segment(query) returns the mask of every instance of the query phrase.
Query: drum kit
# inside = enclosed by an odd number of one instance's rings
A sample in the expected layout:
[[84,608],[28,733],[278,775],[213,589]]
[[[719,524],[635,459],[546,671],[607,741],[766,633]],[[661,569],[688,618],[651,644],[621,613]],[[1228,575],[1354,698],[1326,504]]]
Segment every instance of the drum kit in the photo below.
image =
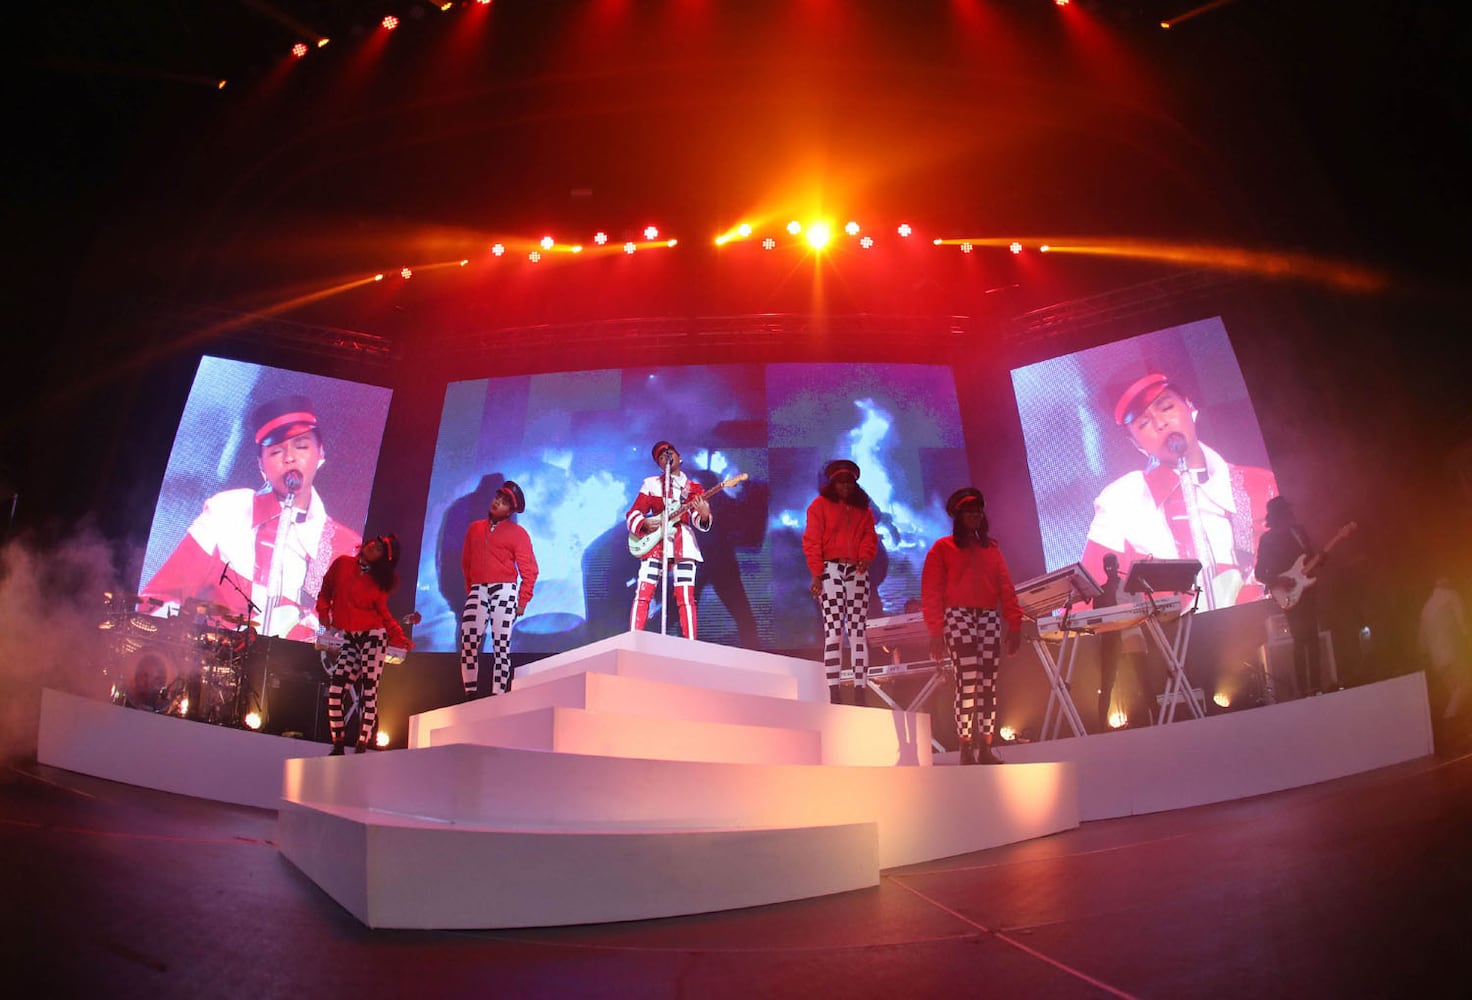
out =
[[242,726],[251,694],[245,666],[258,641],[256,622],[218,603],[200,599],[183,600],[177,612],[163,617],[148,613],[163,606],[163,600],[118,592],[107,596],[99,628],[106,634],[111,663],[107,671],[112,679],[112,700],[120,705],[227,726]]

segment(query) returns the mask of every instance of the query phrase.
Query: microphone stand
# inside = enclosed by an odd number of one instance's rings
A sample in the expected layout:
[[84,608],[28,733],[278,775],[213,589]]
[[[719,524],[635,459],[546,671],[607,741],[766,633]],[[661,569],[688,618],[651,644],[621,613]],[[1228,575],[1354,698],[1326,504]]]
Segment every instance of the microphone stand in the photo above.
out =
[[1177,460],[1177,472],[1183,495],[1192,542],[1196,557],[1202,562],[1206,587],[1208,611],[1217,607],[1215,585],[1217,569],[1210,539],[1201,520],[1197,479],[1189,467],[1184,451]]
[[668,601],[668,586],[669,560],[672,548],[670,513],[672,498],[672,460],[667,456],[663,464],[662,481],[662,492],[663,508],[661,514],[661,567],[660,571],[661,583],[660,603],[661,607],[661,635],[667,635]]
[[[243,710],[248,702],[248,688],[244,665],[244,658],[253,647],[248,638],[241,650],[241,661],[237,666],[234,662],[232,653],[232,667],[235,673],[236,689],[235,721],[236,725],[243,723],[245,713]],[[227,584],[234,590],[241,595],[245,602],[247,636],[252,627],[251,623],[262,610],[252,599],[249,593],[233,579],[229,577],[230,566],[227,562],[220,579],[221,586]],[[261,692],[257,699],[262,717],[266,717],[266,707],[268,662],[263,662]]]

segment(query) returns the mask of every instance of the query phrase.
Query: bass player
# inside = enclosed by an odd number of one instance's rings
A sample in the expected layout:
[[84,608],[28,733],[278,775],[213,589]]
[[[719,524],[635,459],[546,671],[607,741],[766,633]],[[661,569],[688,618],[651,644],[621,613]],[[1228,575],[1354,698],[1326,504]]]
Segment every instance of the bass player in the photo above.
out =
[[[1295,519],[1292,508],[1286,498],[1280,495],[1268,500],[1265,511],[1267,530],[1259,540],[1255,569],[1255,577],[1269,587],[1282,583],[1299,558],[1312,559],[1318,552]],[[1295,676],[1299,692],[1303,697],[1322,693],[1319,630],[1314,587],[1303,590],[1296,603],[1284,610],[1293,640]]]
[[673,588],[683,635],[692,640],[698,635],[695,596],[696,570],[702,558],[695,531],[708,532],[712,525],[712,515],[701,484],[690,479],[681,469],[681,456],[672,443],[661,440],[652,447],[651,454],[661,473],[646,478],[626,515],[626,523],[631,536],[640,537],[662,532],[663,544],[657,544],[640,562],[630,623],[631,632],[645,629],[651,600],[662,578]]

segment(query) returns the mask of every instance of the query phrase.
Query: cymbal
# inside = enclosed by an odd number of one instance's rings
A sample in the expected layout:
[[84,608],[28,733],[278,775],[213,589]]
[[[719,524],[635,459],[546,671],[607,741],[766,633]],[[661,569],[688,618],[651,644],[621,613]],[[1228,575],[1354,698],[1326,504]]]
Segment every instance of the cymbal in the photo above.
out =
[[224,617],[232,613],[228,606],[202,598],[190,598],[181,604],[181,613],[195,613],[215,617]]
[[254,628],[259,628],[259,623],[248,616],[244,614],[225,614],[218,616],[223,620],[239,626],[244,626],[248,625]]

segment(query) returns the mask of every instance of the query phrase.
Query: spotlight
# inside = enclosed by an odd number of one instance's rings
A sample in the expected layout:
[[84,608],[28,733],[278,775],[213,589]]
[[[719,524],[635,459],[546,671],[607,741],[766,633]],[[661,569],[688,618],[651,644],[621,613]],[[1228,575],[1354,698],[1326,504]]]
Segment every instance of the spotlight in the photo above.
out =
[[762,242],[761,245],[764,250],[770,251],[775,249],[776,245],[776,241],[771,237],[765,237]]
[[802,231],[802,226],[798,221],[794,220],[787,224],[786,229],[789,234],[794,236],[799,235]]
[[830,239],[830,232],[827,225],[823,223],[814,223],[808,227],[806,235],[807,242],[815,249],[820,250],[826,246]]
[[752,233],[752,227],[748,224],[742,223],[744,224],[739,225],[737,229],[738,234],[743,238],[748,238]]
[[1218,691],[1213,696],[1213,702],[1219,707],[1224,709],[1230,707],[1231,703],[1231,696],[1225,691]]
[[542,257],[541,251],[534,250],[529,253],[529,260],[533,263],[541,262]]
[[594,234],[593,240],[595,245],[602,246],[606,244],[608,240],[607,233],[600,231]]
[[1111,729],[1117,729],[1125,727],[1128,723],[1128,717],[1126,713],[1119,710],[1110,713],[1108,717],[1108,724]]
[[645,228],[644,235],[647,240],[654,240],[658,238],[659,234],[657,227],[650,225]]
[[379,273],[374,276],[373,280],[376,282],[381,282],[384,278],[384,274]]
[[552,249],[555,244],[555,242],[551,236],[544,236],[540,242],[541,248],[548,250]]
[[259,731],[263,724],[263,719],[259,712],[252,711],[247,713],[244,719],[244,725],[249,729],[255,731]]
[[1010,726],[1004,725],[999,728],[998,733],[1001,739],[1006,742],[1013,742],[1017,737],[1016,729]]
[[501,243],[492,244],[491,251],[495,256],[499,257],[503,256],[506,251],[505,246]]
[[971,254],[973,251],[973,244],[968,241],[963,241],[960,245],[961,252],[965,254]]
[[401,268],[400,274],[403,279],[407,280],[412,278],[413,271],[408,267]]
[[1022,253],[1023,248],[1021,242],[1013,241],[1009,246],[1009,251],[1015,255]]
[[860,231],[860,225],[855,221],[850,221],[844,226],[844,231],[851,236],[856,236]]
[[390,740],[390,735],[385,731],[380,728],[375,737],[375,743],[378,748],[382,749],[388,747]]
[[865,235],[859,241],[860,246],[864,249],[871,249],[875,242],[871,236]]
[[469,263],[468,259],[463,259],[459,262],[461,267],[466,267]]
[[1039,253],[1046,253],[1050,252],[1051,247],[1047,244],[1044,244],[1039,247]]
[[579,244],[570,246],[569,251],[573,254],[580,254],[583,250],[583,246]]
[[291,49],[292,55],[297,58],[301,58],[305,56],[309,50],[306,44],[298,42]]
[[906,223],[900,225],[897,230],[899,236],[907,238],[912,235],[912,227]]
[[389,30],[393,30],[397,28],[399,24],[399,20],[396,16],[388,15],[383,18],[381,23],[384,28]]
[[623,245],[623,249],[626,254],[631,255],[635,253],[636,249],[636,244],[632,241],[628,241]]
[[666,246],[672,248],[676,246],[678,242],[677,239],[670,238],[666,242]]
[[330,38],[326,37],[320,37],[316,43],[317,48],[323,48],[330,44]]

